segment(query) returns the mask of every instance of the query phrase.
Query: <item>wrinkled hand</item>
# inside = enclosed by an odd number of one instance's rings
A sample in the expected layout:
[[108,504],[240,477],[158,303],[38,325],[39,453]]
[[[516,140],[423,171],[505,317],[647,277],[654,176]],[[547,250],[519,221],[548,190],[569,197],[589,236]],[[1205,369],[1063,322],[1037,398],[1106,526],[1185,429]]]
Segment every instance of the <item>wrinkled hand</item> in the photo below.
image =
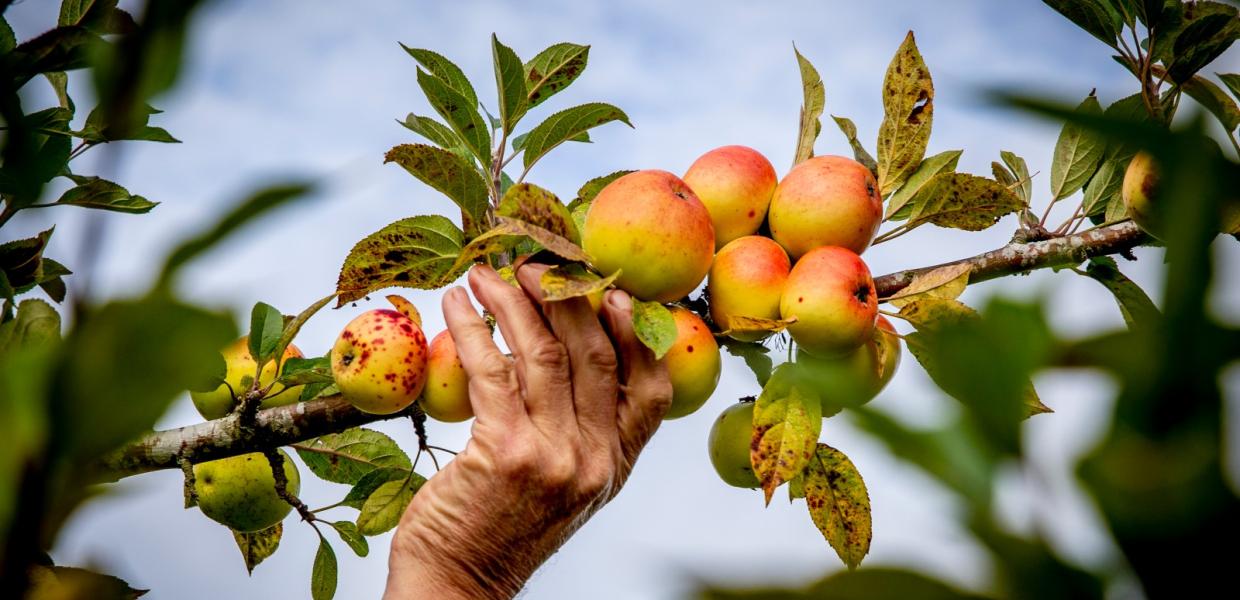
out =
[[544,304],[538,281],[547,266],[530,264],[517,270],[523,291],[506,283],[489,267],[475,267],[467,278],[477,300],[494,315],[513,358],[503,355],[462,287],[449,290],[443,298],[443,312],[469,379],[469,398],[476,416],[466,448],[419,490],[404,514],[392,544],[386,598],[505,598],[514,596],[536,569],[568,539],[588,518],[618,492],[670,403],[671,389],[665,369],[637,339],[632,328],[631,301],[623,291],[609,291],[597,317],[584,297]]

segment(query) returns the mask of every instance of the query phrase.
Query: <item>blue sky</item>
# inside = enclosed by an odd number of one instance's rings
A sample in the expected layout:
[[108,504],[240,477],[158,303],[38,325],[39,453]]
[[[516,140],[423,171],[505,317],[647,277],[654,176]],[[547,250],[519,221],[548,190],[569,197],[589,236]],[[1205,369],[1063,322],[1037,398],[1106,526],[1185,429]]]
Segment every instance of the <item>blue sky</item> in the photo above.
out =
[[[882,116],[879,87],[886,63],[911,28],[936,82],[936,113],[930,152],[966,148],[959,170],[987,175],[1001,148],[1028,159],[1042,204],[1057,125],[984,103],[981,91],[1011,87],[1076,103],[1096,87],[1104,104],[1134,92],[1136,86],[1099,43],[1036,1],[743,2],[325,2],[216,2],[199,14],[180,86],[158,100],[158,123],[186,142],[180,145],[128,144],[91,151],[75,168],[89,173],[106,151],[117,161],[113,178],[160,204],[149,216],[103,215],[108,237],[98,257],[94,294],[101,299],[137,293],[151,280],[153,262],[252,187],[288,176],[312,176],[326,186],[316,199],[261,223],[192,267],[182,286],[188,297],[244,315],[260,299],[292,313],[332,290],[340,263],[355,240],[401,217],[452,211],[451,204],[381,157],[390,146],[416,139],[394,121],[411,111],[431,114],[416,85],[414,63],[396,43],[434,49],[462,65],[485,99],[493,94],[489,35],[493,32],[525,58],[559,40],[591,44],[590,67],[574,86],[527,116],[527,124],[570,104],[606,100],[626,110],[637,129],[611,124],[591,133],[594,143],[559,149],[532,171],[529,179],[568,198],[586,179],[619,169],[658,168],[681,173],[700,153],[722,144],[749,144],[766,154],[782,174],[791,161],[801,89],[791,44],[816,64],[825,81],[828,113],[852,117],[870,149]],[[702,412],[664,426],[643,456],[628,487],[535,576],[526,595],[532,598],[673,598],[691,576],[732,582],[803,581],[842,567],[799,504],[763,507],[759,494],[725,487],[710,470],[704,443],[712,418],[733,399],[759,390],[741,362],[727,357],[718,393]],[[151,591],[150,598],[306,597],[314,533],[290,518],[281,550],[247,578],[230,534],[194,510],[182,510],[178,474],[165,472],[130,479],[72,519],[53,556],[67,564],[94,564]],[[1068,464],[1095,441],[1111,404],[1112,382],[1094,373],[1051,373],[1036,381],[1044,401],[1058,412],[1025,425],[1035,473],[1007,473],[1000,482],[1000,519],[1025,532],[1038,526],[1072,560],[1095,565],[1115,558],[1091,505],[1070,483]],[[848,453],[866,478],[874,508],[874,544],[866,564],[902,565],[931,571],[969,588],[992,581],[984,555],[954,523],[952,497],[837,417],[824,424],[823,440]],[[1047,298],[1057,329],[1081,333],[1122,325],[1115,303],[1099,285],[1068,273],[1042,273],[971,287],[963,299],[977,306],[992,294]],[[1010,217],[981,235],[926,227],[864,255],[875,275],[970,255],[1005,244],[1016,225]],[[907,355],[895,381],[873,404],[913,424],[941,423],[959,410]],[[356,559],[339,543],[341,598],[378,597],[384,583],[388,537],[372,539],[370,558]],[[49,254],[75,267],[84,213],[23,212],[6,231],[6,238],[58,223]],[[297,342],[307,353],[322,354],[345,322],[369,304],[327,313],[311,322]],[[57,2],[26,0],[6,14],[21,40],[53,24]],[[1144,249],[1125,269],[1157,297],[1159,252]],[[1235,278],[1215,291],[1216,310],[1240,322],[1240,289]],[[303,477],[303,494],[313,506],[336,501],[346,489]],[[443,328],[436,292],[410,292],[433,334]],[[430,435],[440,446],[463,447],[468,425],[432,425]],[[826,119],[817,153],[849,153],[845,140]],[[160,425],[178,426],[199,420],[187,397],[179,400]],[[1219,244],[1220,271],[1240,272],[1238,246]],[[406,423],[378,426],[410,449],[415,438]],[[1234,49],[1216,64],[1218,71],[1237,71],[1240,56]],[[76,76],[70,85],[85,109],[88,83]],[[49,91],[34,91],[27,103],[52,102]],[[1233,409],[1240,389],[1235,370],[1229,378]]]

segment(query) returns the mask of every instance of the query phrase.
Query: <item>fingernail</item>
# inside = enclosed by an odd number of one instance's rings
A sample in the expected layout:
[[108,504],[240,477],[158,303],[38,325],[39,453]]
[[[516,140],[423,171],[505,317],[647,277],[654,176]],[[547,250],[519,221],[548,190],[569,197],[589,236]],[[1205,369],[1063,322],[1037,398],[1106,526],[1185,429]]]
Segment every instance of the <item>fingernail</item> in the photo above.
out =
[[445,293],[451,301],[459,303],[467,300],[464,288],[460,286],[454,286]]
[[632,303],[628,294],[620,290],[610,290],[607,295],[607,300],[610,305],[615,308],[622,311],[628,311],[632,309]]

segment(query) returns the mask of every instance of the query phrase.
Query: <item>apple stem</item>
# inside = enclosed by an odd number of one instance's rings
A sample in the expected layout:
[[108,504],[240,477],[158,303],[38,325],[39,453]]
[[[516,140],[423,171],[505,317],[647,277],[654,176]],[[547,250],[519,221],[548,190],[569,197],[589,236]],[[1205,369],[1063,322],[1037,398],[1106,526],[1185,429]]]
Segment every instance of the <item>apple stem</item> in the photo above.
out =
[[193,463],[186,457],[183,456],[178,458],[178,464],[183,473],[184,479],[183,492],[185,505],[184,508],[188,509],[198,504],[198,498],[196,492],[196,477],[193,468]]
[[317,519],[313,511],[295,495],[288,490],[288,480],[284,468],[284,457],[277,449],[269,448],[262,452],[267,459],[271,468],[277,494],[284,501],[297,510],[303,521],[313,524]]

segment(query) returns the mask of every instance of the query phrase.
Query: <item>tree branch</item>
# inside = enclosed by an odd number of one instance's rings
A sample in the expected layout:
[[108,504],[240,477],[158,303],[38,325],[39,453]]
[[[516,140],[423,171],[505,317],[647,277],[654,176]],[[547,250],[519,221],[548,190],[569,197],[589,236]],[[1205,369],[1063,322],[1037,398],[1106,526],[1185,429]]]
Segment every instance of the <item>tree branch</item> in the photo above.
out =
[[1119,253],[1150,242],[1151,238],[1129,220],[1075,234],[1029,243],[1011,243],[1001,248],[971,257],[951,262],[893,273],[875,278],[875,287],[880,300],[891,296],[903,289],[919,274],[946,266],[966,263],[973,266],[968,281],[972,284],[1006,276],[1054,266],[1079,263],[1092,257]]
[[[184,459],[194,463],[289,445],[319,436],[378,421],[413,415],[410,409],[389,415],[373,415],[356,410],[338,395],[326,398],[258,411],[252,428],[244,428],[238,414],[177,429],[155,432],[103,458],[100,464],[100,480],[108,481],[156,470],[178,468]],[[889,297],[908,285],[916,275],[950,264],[968,263],[973,266],[970,284],[1056,265],[1079,263],[1091,257],[1119,253],[1152,241],[1134,223],[1124,222],[1071,235],[1030,243],[1011,243],[1002,248],[950,263],[898,272],[875,278],[879,298]]]

